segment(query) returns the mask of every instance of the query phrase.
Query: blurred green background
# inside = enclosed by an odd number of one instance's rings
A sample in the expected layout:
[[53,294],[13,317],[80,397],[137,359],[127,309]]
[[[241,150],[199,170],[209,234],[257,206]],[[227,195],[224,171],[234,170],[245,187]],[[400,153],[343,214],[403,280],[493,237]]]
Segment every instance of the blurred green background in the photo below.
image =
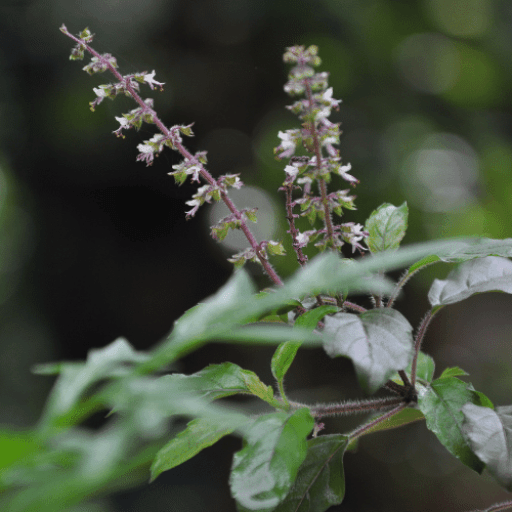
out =
[[[221,0],[3,1],[0,5],[0,311],[0,424],[22,428],[36,423],[52,379],[30,374],[33,364],[58,359],[83,359],[90,348],[103,346],[122,335],[139,349],[149,348],[168,333],[175,319],[197,302],[215,291],[232,272],[225,258],[238,249],[220,246],[208,238],[209,218],[222,215],[203,206],[198,217],[185,223],[186,204],[196,187],[177,187],[167,173],[181,160],[171,152],[163,153],[151,168],[135,162],[137,144],[155,133],[149,124],[122,140],[111,135],[118,125],[113,117],[136,107],[127,97],[102,103],[93,115],[87,103],[95,98],[92,88],[111,81],[106,75],[87,76],[81,69],[86,63],[68,61],[71,43],[57,28],[63,23],[75,34],[87,26],[95,33],[94,48],[115,55],[122,73],[156,69],[156,79],[166,83],[164,92],[145,90],[166,125],[194,123],[195,138],[186,140],[190,151],[207,150],[212,174],[239,173],[250,189],[235,200],[239,207],[260,207],[258,228],[265,237],[283,238],[286,228],[280,192],[284,163],[274,161],[272,148],[278,144],[277,131],[295,127],[297,119],[283,107],[291,101],[282,90],[287,70],[281,61],[285,46],[317,44],[335,96],[344,101],[331,120],[342,123],[341,153],[361,182],[356,190],[358,210],[348,212],[343,221],[363,222],[381,202],[409,203],[411,221],[405,243],[458,235],[511,236],[512,187],[512,4],[505,0]],[[332,509],[346,512],[427,511],[462,511],[485,507],[507,496],[489,477],[479,477],[447,454],[423,424],[363,439],[358,453],[345,455],[347,492],[343,505]],[[470,373],[470,381],[500,406],[512,403],[511,297],[490,293],[446,309],[434,320],[423,348],[437,360],[438,370],[457,364]],[[188,463],[135,490],[99,498],[74,511],[102,512],[235,510],[226,485],[232,452],[240,448],[240,440],[229,437]],[[314,401],[360,397],[350,362],[330,359],[319,351],[302,351],[288,377],[289,396]],[[185,358],[181,370],[192,373],[210,363],[230,360],[257,372],[270,384],[270,350],[216,345]],[[397,306],[416,326],[427,309],[426,293],[433,277],[444,277],[449,267],[433,266],[409,284]],[[274,262],[283,277],[297,268],[292,256]],[[327,432],[347,431],[354,421],[329,420]],[[249,267],[262,287],[268,283],[256,267]],[[236,248],[237,237],[226,240]]]

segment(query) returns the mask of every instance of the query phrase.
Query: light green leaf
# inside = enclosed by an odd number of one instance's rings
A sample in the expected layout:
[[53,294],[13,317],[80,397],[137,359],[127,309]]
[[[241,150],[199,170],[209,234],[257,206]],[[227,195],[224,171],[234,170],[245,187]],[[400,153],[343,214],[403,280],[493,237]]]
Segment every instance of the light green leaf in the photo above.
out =
[[397,310],[380,308],[368,311],[359,315],[344,313],[340,313],[325,318],[324,339],[324,349],[330,357],[344,356],[348,357],[353,361],[358,377],[359,382],[363,389],[369,393],[373,393],[386,382],[393,373],[407,367],[412,360],[413,348],[412,327],[406,319]]
[[365,230],[369,232],[369,236],[366,242],[371,252],[373,254],[387,250],[392,250],[398,248],[405,234],[407,228],[408,214],[408,209],[407,204],[405,201],[399,208],[389,203],[384,203],[373,212],[368,219],[365,226]]
[[257,419],[250,428],[245,438],[245,444],[243,449],[234,455],[232,470],[230,477],[230,484],[232,495],[241,506],[254,511],[260,511],[272,509],[284,500],[295,480],[300,466],[306,457],[307,449],[306,437],[312,430],[314,421],[308,409],[304,408],[296,411],[291,415],[284,413],[275,413],[262,416]]
[[435,280],[429,292],[429,301],[435,310],[442,306],[459,302],[475,294],[480,293],[494,291],[501,291],[507,293],[512,293],[512,261],[505,258],[490,256],[490,257],[474,259],[463,263],[449,274],[446,280]]

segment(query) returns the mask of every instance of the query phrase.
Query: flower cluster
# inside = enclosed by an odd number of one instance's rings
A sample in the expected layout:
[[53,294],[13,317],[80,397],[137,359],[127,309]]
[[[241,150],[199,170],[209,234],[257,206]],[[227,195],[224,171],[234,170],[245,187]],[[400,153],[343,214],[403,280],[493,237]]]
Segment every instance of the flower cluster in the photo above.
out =
[[137,161],[144,161],[148,167],[166,146],[180,153],[184,160],[173,167],[174,171],[169,173],[180,186],[189,176],[192,182],[205,182],[187,203],[191,208],[186,214],[187,218],[193,217],[202,204],[223,200],[231,214],[212,227],[212,236],[218,240],[222,240],[230,229],[239,229],[243,231],[250,245],[248,249],[230,259],[237,267],[248,261],[256,261],[260,263],[271,280],[277,285],[281,285],[282,281],[270,264],[267,254],[285,254],[281,242],[265,241],[258,243],[248,228],[246,220],[256,222],[256,209],[238,210],[228,195],[228,187],[239,189],[243,184],[238,175],[224,175],[215,180],[205,167],[207,162],[205,150],[192,155],[184,146],[182,136],[193,136],[192,125],[177,125],[167,129],[153,109],[153,102],[151,98],[144,99],[139,96],[139,84],[146,84],[153,90],[158,86],[162,91],[164,84],[155,80],[155,71],[130,74],[122,76],[117,70],[117,60],[109,54],[99,54],[90,45],[94,35],[86,28],[77,36],[72,35],[63,24],[60,29],[64,34],[72,39],[76,44],[71,53],[71,60],[83,60],[86,51],[91,54],[91,62],[83,68],[90,75],[108,70],[115,76],[117,81],[112,84],[101,85],[94,89],[97,98],[90,104],[92,112],[106,98],[115,99],[120,93],[131,97],[138,103],[138,107],[116,118],[120,126],[114,133],[117,137],[124,137],[123,130],[134,128],[138,130],[144,122],[154,124],[161,132],[138,145]]
[[[301,249],[314,240],[320,238],[315,245],[323,250],[329,247],[338,248],[347,243],[362,251],[367,249],[359,242],[369,235],[360,224],[350,223],[335,225],[332,220],[333,213],[341,217],[344,209],[355,209],[354,202],[355,196],[349,195],[349,189],[327,194],[327,186],[333,174],[338,175],[354,187],[359,181],[348,172],[352,169],[350,164],[342,165],[339,151],[333,146],[339,144],[340,131],[339,124],[333,123],[328,119],[333,109],[338,109],[341,101],[333,98],[333,89],[328,87],[328,72],[315,73],[314,68],[320,64],[317,47],[294,46],[287,49],[284,58],[285,62],[295,64],[283,89],[291,96],[306,94],[305,97],[286,107],[300,118],[303,128],[278,132],[281,143],[274,151],[277,159],[290,158],[290,163],[285,168],[286,177],[282,190],[286,190],[290,208],[300,205],[300,216],[306,217],[312,225],[318,217],[324,222],[324,229],[314,229],[300,233],[293,224],[297,214],[289,214],[290,230],[295,250]],[[303,193],[301,198],[291,201],[291,189],[300,188]],[[295,156],[301,146],[312,156]],[[312,191],[314,182],[318,183],[319,195],[314,195]],[[304,257],[298,254],[299,262]]]

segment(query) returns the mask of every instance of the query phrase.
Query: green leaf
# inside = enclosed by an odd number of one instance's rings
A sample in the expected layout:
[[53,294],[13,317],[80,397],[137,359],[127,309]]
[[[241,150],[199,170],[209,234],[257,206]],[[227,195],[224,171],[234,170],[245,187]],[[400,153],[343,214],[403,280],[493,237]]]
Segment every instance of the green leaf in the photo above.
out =
[[291,415],[284,413],[275,413],[262,416],[257,419],[250,428],[245,438],[245,445],[243,449],[235,454],[230,479],[230,483],[232,495],[241,506],[256,511],[270,510],[284,500],[295,480],[300,466],[306,457],[307,449],[306,437],[311,431],[314,425],[314,421],[308,409],[304,408],[296,411]]
[[447,449],[451,453],[467,466],[479,473],[483,471],[484,465],[474,454],[464,435],[462,427],[464,416],[461,409],[465,404],[470,403],[481,405],[482,401],[480,396],[472,390],[470,385],[454,377],[448,377],[434,380],[429,387],[419,386],[418,401],[418,407],[425,416],[427,428],[433,432]]
[[[273,321],[274,317],[287,317],[289,312],[292,311],[298,307],[302,307],[302,303],[297,300],[288,300],[282,306],[276,307],[269,311],[267,311],[252,318],[248,319],[249,322],[264,322]],[[256,295],[256,297],[261,298],[266,297],[270,293],[263,291]]]
[[[281,385],[285,375],[292,363],[298,350],[302,343],[297,341],[284,341],[277,349],[272,358],[271,366],[272,374]],[[316,327],[318,323],[325,315],[336,312],[340,309],[334,306],[324,305],[307,312],[302,315],[295,320],[294,329],[301,328],[300,331],[307,329],[313,331]]]
[[469,403],[463,406],[462,411],[464,416],[463,431],[468,439],[472,449],[481,461],[486,464],[489,471],[498,482],[510,492],[512,492],[512,406],[498,407],[494,410]]
[[475,294],[480,293],[494,291],[501,291],[507,293],[512,293],[512,262],[505,258],[492,256],[488,257],[476,259],[463,263],[449,274],[446,280],[435,280],[429,292],[429,300],[434,309],[438,309],[442,306],[459,302]]
[[338,312],[339,308],[335,306],[329,305],[323,305],[311,310],[298,317],[294,325],[297,327],[301,327],[312,330],[316,328],[318,323],[324,316]]
[[272,358],[271,365],[271,370],[274,377],[278,382],[282,382],[284,377],[292,363],[298,350],[301,346],[301,342],[294,342],[286,341],[278,346]]
[[251,394],[271,404],[274,404],[273,391],[272,386],[266,386],[254,372],[243,369],[239,366],[229,362],[215,365],[210,365],[201,371],[191,375],[185,375],[175,374],[166,377],[174,381],[186,382],[188,386],[202,397],[211,400],[219,399],[237,394]]
[[[421,379],[427,382],[432,382],[435,369],[435,363],[432,357],[420,351],[418,355],[416,370],[416,374],[417,378]],[[390,379],[398,384],[402,385],[404,384],[402,379],[397,372]],[[412,368],[412,360],[405,370],[406,374],[410,377]]]
[[337,434],[339,435],[324,435],[307,441],[308,446],[307,455],[299,470],[295,483],[283,502],[275,508],[273,512],[323,512],[342,502],[345,494],[345,484],[343,462],[343,456],[347,446],[349,437]]
[[415,272],[426,266],[439,261],[453,263],[460,263],[477,258],[492,256],[512,257],[512,238],[506,239],[496,239],[479,238],[473,239],[461,240],[456,244],[443,250],[436,251],[420,260],[410,267],[408,274],[410,275]]
[[353,361],[361,387],[369,393],[373,393],[386,382],[394,372],[406,368],[412,359],[414,346],[412,332],[412,327],[402,314],[393,309],[380,309],[371,310],[359,315],[344,313],[340,313],[325,318],[324,339],[324,349],[330,357],[344,356],[348,357]]
[[190,459],[206,448],[213,445],[223,437],[232,433],[235,429],[237,425],[233,425],[232,420],[228,421],[222,421],[222,419],[197,418],[188,423],[187,427],[161,449],[157,454],[151,466],[151,482],[155,480],[162,472],[169,470],[181,464]]
[[384,203],[371,214],[366,223],[365,230],[369,232],[369,236],[366,242],[371,252],[375,254],[382,251],[395,249],[399,247],[400,243],[404,236],[407,228],[408,214],[408,209],[407,204],[405,201],[399,208],[389,203]]
[[449,367],[451,368],[446,368],[439,377],[439,379],[451,377],[461,376],[470,375],[459,367]]

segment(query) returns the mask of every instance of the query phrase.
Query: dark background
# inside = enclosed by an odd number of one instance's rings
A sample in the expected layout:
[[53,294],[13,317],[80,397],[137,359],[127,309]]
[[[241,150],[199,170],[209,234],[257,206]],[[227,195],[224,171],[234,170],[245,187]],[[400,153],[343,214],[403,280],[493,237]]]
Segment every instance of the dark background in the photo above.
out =
[[[255,188],[236,200],[239,207],[260,206],[259,225],[268,238],[283,238],[286,229],[280,192],[284,165],[272,158],[278,130],[296,127],[296,118],[283,108],[291,100],[282,92],[287,70],[281,61],[285,46],[317,44],[336,97],[345,101],[331,119],[343,122],[341,153],[361,182],[356,190],[358,210],[346,213],[345,220],[363,223],[371,211],[385,201],[397,205],[406,200],[411,210],[406,243],[463,234],[502,238],[511,236],[512,169],[511,112],[512,5],[507,0],[367,0],[289,0],[15,1],[3,0],[0,6],[0,314],[0,423],[22,427],[36,423],[52,381],[29,373],[33,364],[62,359],[83,359],[90,348],[101,347],[123,335],[139,350],[151,348],[170,331],[173,321],[192,305],[214,292],[233,271],[225,258],[238,249],[225,249],[208,238],[209,212],[205,206],[193,220],[185,221],[185,211],[196,186],[177,187],[167,174],[181,159],[167,149],[150,168],[136,161],[136,146],[155,132],[150,124],[121,140],[110,133],[119,126],[113,117],[137,107],[128,97],[104,102],[92,114],[87,103],[95,98],[92,88],[112,80],[107,74],[90,77],[80,69],[89,61],[69,62],[71,43],[58,29],[63,22],[75,34],[87,26],[95,33],[94,48],[116,56],[122,73],[156,69],[156,80],[166,82],[164,93],[142,89],[143,97],[154,97],[156,110],[167,125],[194,123],[195,137],[185,141],[190,151],[207,150],[211,174],[240,173],[245,184],[259,187],[265,198],[257,200]],[[363,438],[358,454],[345,455],[347,491],[344,503],[335,510],[354,512],[405,510],[463,511],[488,506],[505,495],[489,476],[479,477],[446,452],[423,424]],[[500,406],[512,403],[511,300],[507,295],[487,294],[446,309],[434,320],[423,349],[436,358],[438,375],[444,367],[458,365],[470,373],[470,381]],[[240,440],[229,437],[197,458],[135,491],[102,498],[78,510],[90,512],[173,511],[234,510],[227,483],[232,452],[240,448]],[[350,362],[330,359],[319,351],[302,351],[290,372],[287,386],[291,397],[312,401],[360,397]],[[255,371],[269,384],[271,350],[215,345],[184,359],[181,370],[192,373],[208,364],[230,360]],[[435,266],[416,277],[397,306],[416,327],[427,309],[426,293],[433,277],[444,277],[449,267]],[[292,256],[274,260],[279,273],[285,277],[297,268]],[[327,432],[347,431],[355,423],[331,419]],[[248,266],[261,287],[269,284],[256,266]]]

